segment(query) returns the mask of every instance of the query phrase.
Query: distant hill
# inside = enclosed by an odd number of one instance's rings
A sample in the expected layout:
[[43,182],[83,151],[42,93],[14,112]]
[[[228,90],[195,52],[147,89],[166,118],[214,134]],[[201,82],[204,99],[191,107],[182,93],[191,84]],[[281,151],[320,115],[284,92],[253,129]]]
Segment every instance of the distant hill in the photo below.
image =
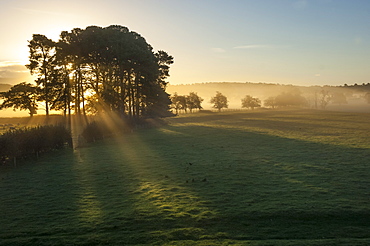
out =
[[0,92],[8,91],[12,86],[13,85],[7,84],[0,84]]

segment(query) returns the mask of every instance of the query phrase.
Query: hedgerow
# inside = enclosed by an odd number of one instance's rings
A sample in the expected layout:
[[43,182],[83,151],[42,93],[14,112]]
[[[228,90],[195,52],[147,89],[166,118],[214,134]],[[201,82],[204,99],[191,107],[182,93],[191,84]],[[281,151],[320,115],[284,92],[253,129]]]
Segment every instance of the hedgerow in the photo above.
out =
[[32,128],[27,128],[17,129],[11,130],[7,132],[0,136],[0,157],[3,162],[5,162],[10,159],[22,157],[37,156],[41,153],[50,151],[55,149],[59,149],[71,145],[71,134],[65,127],[61,126],[55,126],[47,125],[45,126],[40,126]]

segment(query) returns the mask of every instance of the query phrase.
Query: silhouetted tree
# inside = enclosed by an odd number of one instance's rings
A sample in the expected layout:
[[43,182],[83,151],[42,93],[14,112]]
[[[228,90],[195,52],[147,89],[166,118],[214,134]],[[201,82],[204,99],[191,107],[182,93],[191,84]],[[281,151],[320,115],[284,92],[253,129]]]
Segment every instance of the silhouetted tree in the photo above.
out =
[[4,100],[2,104],[0,105],[0,109],[6,108],[10,108],[24,110],[28,110],[31,117],[35,114],[37,114],[37,104],[36,99],[38,95],[36,87],[28,83],[23,82],[21,83],[13,86],[9,91],[5,92],[1,92],[0,95]]
[[186,102],[186,97],[182,95],[179,95],[175,92],[173,96],[171,97],[172,107],[173,108],[176,110],[176,114],[178,114],[179,110],[185,110],[185,112],[187,107]]
[[53,99],[55,93],[53,92],[54,85],[52,83],[56,81],[52,79],[55,74],[56,58],[56,49],[55,42],[49,39],[45,36],[40,34],[34,34],[33,39],[29,41],[29,46],[28,44],[30,54],[29,58],[30,64],[25,66],[30,70],[31,74],[37,75],[36,83],[40,88],[40,100],[45,102],[45,107],[46,115],[49,115],[50,103]]
[[42,35],[33,35],[33,40],[29,41],[30,53],[30,62],[27,66],[33,74],[39,75],[37,82],[42,91],[42,96],[41,100],[45,100],[47,115],[50,107],[56,109],[63,110],[65,114],[70,114],[73,109],[76,114],[86,114],[87,94],[94,95],[94,110],[114,111],[123,117],[137,118],[156,115],[162,116],[169,112],[170,101],[169,96],[165,91],[167,83],[165,79],[169,76],[169,67],[173,62],[173,57],[163,51],[153,52],[153,48],[149,45],[143,37],[123,26],[113,25],[105,28],[94,26],[90,26],[85,29],[76,28],[69,31],[62,31],[59,42],[55,43]]
[[261,107],[261,100],[257,98],[255,98],[249,95],[247,95],[241,100],[242,102],[242,108],[251,108],[252,110],[257,107]]
[[210,103],[212,103],[214,108],[218,109],[218,111],[221,111],[222,108],[228,108],[228,101],[226,96],[225,96],[221,93],[217,91],[215,97],[212,97],[210,101]]
[[202,109],[201,102],[202,104],[203,99],[197,95],[198,94],[194,92],[190,92],[188,96],[186,96],[186,107],[192,112],[193,109]]

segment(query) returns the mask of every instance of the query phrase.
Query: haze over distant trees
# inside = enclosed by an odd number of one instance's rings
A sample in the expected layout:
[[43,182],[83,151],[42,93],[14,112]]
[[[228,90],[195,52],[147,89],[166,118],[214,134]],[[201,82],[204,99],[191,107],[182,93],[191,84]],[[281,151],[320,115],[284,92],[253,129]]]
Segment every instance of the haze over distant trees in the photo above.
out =
[[264,106],[267,107],[269,107],[273,109],[276,107],[277,107],[275,97],[268,97],[264,102]]
[[[370,93],[370,84],[334,86],[300,86],[265,83],[239,83],[225,82],[217,83],[210,82],[208,83],[199,83],[179,85],[168,85],[167,92],[172,94],[177,91],[180,94],[186,94],[192,91],[196,91],[204,100],[202,107],[205,109],[213,109],[213,104],[209,102],[214,95],[213,91],[219,91],[227,97],[229,108],[234,109],[240,109],[242,100],[246,94],[261,100],[261,107],[273,108],[290,107],[301,107],[319,109],[337,110],[344,111],[369,112],[370,110],[367,101],[366,93]],[[324,95],[320,92],[324,91],[328,91],[328,95]]]
[[367,103],[369,103],[370,105],[370,92],[369,92],[365,94],[364,98],[366,99]]
[[242,108],[249,108],[253,110],[254,108],[261,107],[261,100],[257,98],[253,97],[249,95],[247,95],[241,100],[242,102]]
[[277,96],[275,98],[275,105],[278,107],[287,107],[292,106],[299,107],[308,105],[306,99],[302,96],[300,91],[299,90],[295,90],[293,91],[287,92],[283,92]]
[[347,98],[345,94],[346,93],[340,92],[334,92],[333,94],[332,92],[331,99],[331,103],[336,104],[342,105],[343,104],[348,104]]
[[[94,26],[90,26],[85,29],[76,28],[70,31],[63,31],[60,36],[60,40],[56,42],[40,34],[34,34],[28,45],[30,54],[28,68],[32,74],[36,76],[37,90],[34,91],[34,97],[40,102],[44,102],[46,115],[48,115],[51,109],[63,111],[64,115],[69,115],[73,112],[78,115],[94,112],[110,111],[115,112],[122,117],[132,119],[151,116],[160,117],[170,115],[169,108],[171,101],[165,90],[168,83],[164,80],[169,76],[169,67],[173,62],[173,57],[163,51],[154,52],[152,48],[141,35],[130,30],[126,27],[113,25],[105,28]],[[17,105],[6,103],[2,107],[11,107]]]

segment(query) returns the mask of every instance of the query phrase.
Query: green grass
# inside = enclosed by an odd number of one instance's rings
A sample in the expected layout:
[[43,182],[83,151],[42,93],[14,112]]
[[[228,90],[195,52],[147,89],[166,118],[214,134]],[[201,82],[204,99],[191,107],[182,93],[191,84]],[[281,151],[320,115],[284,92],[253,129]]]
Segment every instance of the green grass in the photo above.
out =
[[367,245],[370,241],[370,147],[369,114],[344,113],[304,110],[281,110],[277,111],[249,111],[183,115],[169,120],[170,124],[162,128],[142,130],[82,148],[74,152],[66,150],[48,154],[36,162],[15,167],[4,167],[0,169],[0,245],[234,245]]

